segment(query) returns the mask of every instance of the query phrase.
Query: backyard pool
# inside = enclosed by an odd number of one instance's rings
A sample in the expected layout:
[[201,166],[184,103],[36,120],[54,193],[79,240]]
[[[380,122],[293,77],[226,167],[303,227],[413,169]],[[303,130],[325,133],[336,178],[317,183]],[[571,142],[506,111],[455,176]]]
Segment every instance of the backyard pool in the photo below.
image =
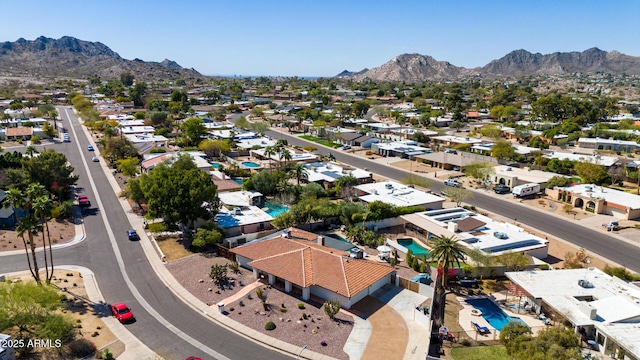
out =
[[414,255],[420,256],[424,255],[428,260],[429,256],[429,251],[420,245],[411,238],[400,238],[402,239],[397,239],[398,244],[406,248],[411,250]]
[[482,317],[493,327],[500,332],[504,326],[511,322],[518,322],[524,325],[529,326],[523,321],[517,317],[513,317],[509,316],[492,301],[488,299],[484,298],[480,298],[476,299],[466,299],[467,304],[471,305],[482,312]]
[[255,162],[245,161],[241,163],[243,164],[242,165],[249,168],[258,168],[261,166]]
[[219,169],[222,165],[223,164],[217,163],[210,163],[211,166],[215,169]]
[[275,217],[280,214],[284,212],[288,211],[289,207],[279,204],[270,202],[266,202],[268,203],[265,203],[265,207],[263,209],[266,213],[273,217]]
[[240,185],[244,184],[243,183],[243,178],[233,178],[233,181],[239,184]]

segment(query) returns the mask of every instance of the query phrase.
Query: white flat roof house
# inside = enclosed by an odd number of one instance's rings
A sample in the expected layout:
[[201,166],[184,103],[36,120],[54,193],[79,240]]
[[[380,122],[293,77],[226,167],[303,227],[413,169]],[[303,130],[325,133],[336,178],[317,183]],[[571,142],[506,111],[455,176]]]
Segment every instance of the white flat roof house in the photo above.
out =
[[527,167],[523,168],[519,168],[502,165],[493,167],[495,173],[491,175],[492,179],[491,179],[494,184],[503,184],[512,187],[528,183],[535,183],[540,184],[543,189],[546,187],[546,183],[554,176],[564,176],[554,173],[541,171],[539,170],[532,170]]
[[436,209],[441,209],[445,199],[434,194],[419,190],[391,180],[382,182],[372,183],[359,185],[355,187],[359,192],[359,200],[369,203],[376,201],[380,201],[397,206],[421,206],[425,208]]
[[119,128],[119,130],[122,134],[126,135],[135,134],[150,134],[154,132],[155,128],[152,126],[146,126],[142,125],[144,126],[127,126]]
[[251,190],[252,191],[246,191],[241,191],[222,192],[218,193],[218,197],[221,203],[225,206],[259,206],[263,194],[259,192]]
[[313,162],[315,163],[304,164],[307,175],[307,180],[309,183],[313,182],[318,183],[326,188],[330,188],[337,179],[344,176],[351,176],[357,179],[360,184],[370,182],[373,180],[372,173],[358,168],[346,168],[334,162]]
[[439,235],[448,236],[455,236],[465,247],[479,250],[489,255],[497,256],[507,252],[524,252],[541,260],[548,256],[548,240],[536,236],[513,224],[498,221],[462,208],[451,208],[449,209],[440,209],[405,215],[401,217],[415,228],[426,231],[428,238]]
[[[318,155],[306,152],[298,152],[289,149],[291,156],[291,160],[288,162],[309,162],[318,159]],[[275,153],[268,156],[265,155],[265,148],[260,148],[262,149],[251,150],[251,155],[259,157],[257,158],[269,159],[269,158],[275,161],[280,161],[280,153]]]
[[409,158],[418,155],[431,152],[432,151],[428,148],[417,145],[417,142],[409,140],[393,142],[386,143],[378,142],[371,145],[371,149],[381,155],[386,156]]
[[586,148],[600,150],[609,150],[631,152],[636,149],[640,148],[640,145],[634,141],[630,141],[600,138],[596,137],[597,138],[579,138],[577,143],[578,147],[582,148]]
[[616,359],[640,359],[640,288],[615,277],[606,274],[597,268],[590,267],[581,269],[569,269],[549,271],[506,272],[506,276],[514,283],[530,294],[530,299],[538,312],[543,312],[558,322],[570,322],[576,332],[584,328],[587,338],[597,341],[599,352]]
[[442,144],[446,146],[453,146],[463,144],[473,145],[482,143],[481,139],[466,137],[462,137],[447,135],[442,136],[435,136],[430,139],[436,142]]
[[612,215],[617,218],[629,220],[640,218],[640,196],[621,191],[592,184],[577,184],[577,185],[566,187],[559,187],[552,189],[547,189],[546,193],[552,198],[568,202],[575,207],[598,214],[605,214]]
[[271,140],[267,137],[263,137],[259,138],[243,139],[236,143],[238,147],[247,150],[249,150],[256,146],[259,146],[260,148],[264,148],[268,146],[272,146],[276,144],[276,142]]
[[552,151],[545,154],[544,156],[550,159],[555,158],[561,160],[567,160],[583,162],[589,162],[589,163],[602,165],[608,167],[615,165],[618,161],[618,157],[609,156],[605,156],[597,154],[590,155],[584,154],[580,154]]

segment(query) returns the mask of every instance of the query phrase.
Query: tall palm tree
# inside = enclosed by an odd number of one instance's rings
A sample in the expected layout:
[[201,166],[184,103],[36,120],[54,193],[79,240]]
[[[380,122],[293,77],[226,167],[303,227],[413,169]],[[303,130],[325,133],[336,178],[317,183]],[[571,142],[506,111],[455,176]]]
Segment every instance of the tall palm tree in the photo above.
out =
[[[33,201],[32,206],[35,216],[39,217],[41,225],[44,224],[46,231],[42,232],[46,273],[46,282],[49,284],[53,276],[54,265],[52,251],[52,244],[48,224],[48,219],[53,208],[53,201],[46,195],[44,196],[39,196]],[[49,253],[48,260],[47,257],[47,244],[48,242]],[[51,268],[49,272],[49,263]]]
[[279,154],[280,166],[282,166],[282,162],[284,161],[284,163],[285,167],[287,163],[292,160],[292,154],[288,149],[284,148],[280,150]]
[[300,163],[297,163],[293,165],[289,171],[289,176],[296,179],[297,180],[297,184],[300,185],[301,181],[308,181],[308,174],[304,165]]
[[271,160],[272,162],[271,156],[275,154],[276,153],[275,148],[274,146],[266,146],[264,152],[264,156],[266,156],[269,160],[269,167],[271,172],[272,170],[272,165]]
[[[31,255],[33,264],[29,261],[29,266],[32,275],[38,284],[40,281],[39,269],[36,254],[36,245],[34,239],[42,229],[42,227],[38,220],[33,214],[29,213],[24,216],[19,220],[16,228],[18,236],[22,238],[25,245],[25,253],[27,245],[24,236],[26,231],[28,238],[31,251]],[[27,259],[29,260],[29,256],[27,252]]]
[[459,244],[459,240],[454,238],[456,236],[449,237],[441,235],[435,237],[435,242],[430,254],[432,259],[436,261],[438,265],[438,268],[442,268],[442,280],[441,287],[445,289],[448,278],[449,266],[456,263],[460,266],[460,262],[465,263],[465,257],[466,253],[463,247]]

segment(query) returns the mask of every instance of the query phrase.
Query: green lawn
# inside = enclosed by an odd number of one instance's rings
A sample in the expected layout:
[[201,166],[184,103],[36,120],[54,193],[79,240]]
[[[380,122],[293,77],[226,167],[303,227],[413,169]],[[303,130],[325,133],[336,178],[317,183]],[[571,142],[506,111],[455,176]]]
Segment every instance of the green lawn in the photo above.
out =
[[337,148],[341,146],[340,144],[336,144],[325,139],[307,135],[302,135],[304,136],[300,136],[300,138],[314,142],[321,144],[328,147]]
[[456,347],[451,350],[452,357],[456,360],[498,360],[509,359],[508,355],[504,346],[475,346],[473,347]]

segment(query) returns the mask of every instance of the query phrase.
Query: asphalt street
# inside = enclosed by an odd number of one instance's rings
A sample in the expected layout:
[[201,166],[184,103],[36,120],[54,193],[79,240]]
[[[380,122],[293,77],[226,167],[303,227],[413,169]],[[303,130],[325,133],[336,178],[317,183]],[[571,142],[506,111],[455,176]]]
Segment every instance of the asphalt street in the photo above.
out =
[[[465,202],[488,211],[517,221],[572,243],[589,251],[611,260],[636,272],[640,272],[640,248],[607,235],[535,210],[531,210],[507,200],[502,201],[475,191],[473,197]],[[408,176],[410,172],[346,153],[339,149],[329,149],[320,145],[283,132],[269,130],[267,134],[273,139],[286,139],[290,145],[312,145],[318,148],[317,152],[326,155],[330,152],[337,160],[359,168],[366,168],[370,171],[387,178],[399,181]],[[438,193],[446,187],[442,182],[431,179],[431,188],[434,193]]]
[[[84,211],[83,218],[87,238],[81,244],[53,252],[56,264],[81,265],[89,268],[94,272],[101,291],[107,302],[124,302],[132,308],[137,321],[125,326],[146,345],[162,357],[176,359],[182,359],[192,355],[208,359],[218,358],[241,359],[286,359],[290,357],[259,345],[222,327],[195,311],[172,293],[157,276],[148,261],[139,243],[129,241],[125,233],[131,226],[99,163],[91,162],[92,153],[86,150],[89,143],[79,123],[70,108],[58,108],[64,124],[69,131],[72,141],[55,145],[56,150],[64,152],[80,178],[78,182],[79,193],[87,195],[92,203],[92,207]],[[27,269],[24,254],[2,257],[0,264],[0,273]],[[98,201],[94,188],[100,197]],[[110,226],[109,230],[105,224],[105,220]],[[122,262],[116,260],[119,255]],[[108,235],[111,231],[113,239]],[[96,207],[101,202],[101,207]]]

